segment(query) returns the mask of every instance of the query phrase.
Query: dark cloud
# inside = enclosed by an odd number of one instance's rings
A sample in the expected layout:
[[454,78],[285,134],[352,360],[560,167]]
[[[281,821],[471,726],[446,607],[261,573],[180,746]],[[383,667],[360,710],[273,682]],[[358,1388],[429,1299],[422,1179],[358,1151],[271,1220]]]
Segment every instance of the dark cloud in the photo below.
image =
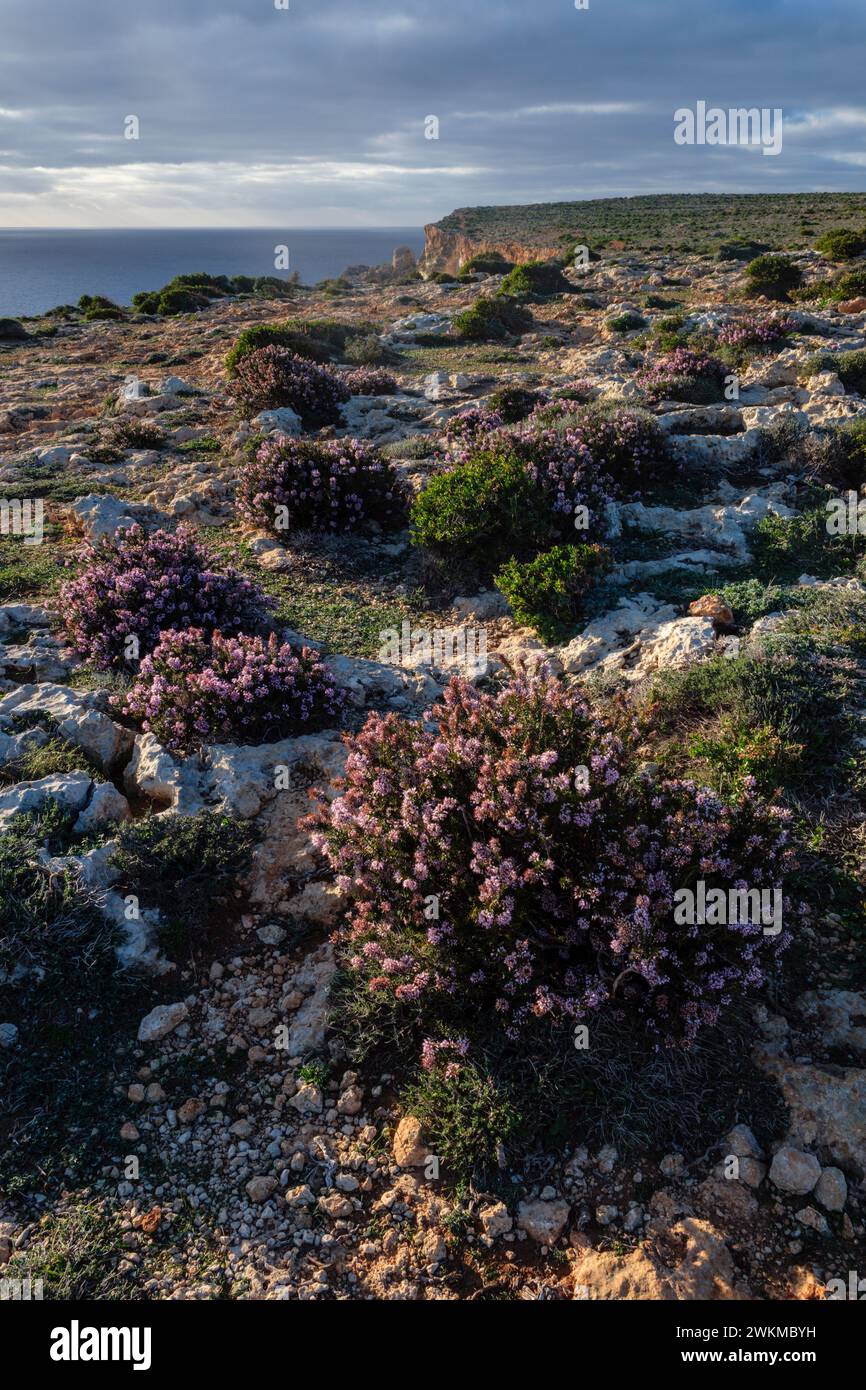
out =
[[[457,205],[695,189],[862,188],[866,101],[861,92],[866,6],[852,0],[590,0],[586,11],[565,0],[289,0],[285,11],[270,0],[77,0],[0,0],[0,223],[75,225],[409,223],[435,219]],[[743,148],[679,147],[673,143],[673,111],[700,101],[721,107],[781,107],[786,121],[782,153],[774,159]],[[123,139],[123,122],[131,114],[140,120],[140,140]],[[425,140],[424,120],[436,115],[440,139]]]

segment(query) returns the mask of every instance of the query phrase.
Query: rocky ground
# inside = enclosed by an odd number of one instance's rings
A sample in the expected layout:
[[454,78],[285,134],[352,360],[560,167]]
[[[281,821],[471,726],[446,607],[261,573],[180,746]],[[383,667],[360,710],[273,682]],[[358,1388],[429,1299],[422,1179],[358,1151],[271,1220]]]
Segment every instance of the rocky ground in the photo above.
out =
[[[543,661],[569,678],[599,677],[637,691],[655,674],[747,648],[778,616],[744,622],[711,595],[748,571],[754,526],[769,514],[796,516],[801,478],[764,447],[767,431],[787,421],[817,432],[866,414],[866,403],[829,371],[804,377],[803,363],[817,350],[866,348],[866,308],[788,309],[797,331],[778,352],[759,356],[741,372],[738,400],[704,407],[664,401],[657,415],[683,468],[667,494],[620,504],[611,520],[617,565],[590,619],[568,642],[552,648],[514,623],[500,594],[426,591],[407,536],[277,541],[239,528],[232,502],[244,442],[285,422],[239,420],[229,401],[223,358],[242,328],[285,316],[286,304],[233,299],[178,319],[29,325],[30,338],[0,348],[0,494],[44,500],[47,529],[42,545],[0,539],[0,768],[56,736],[82,753],[83,767],[0,785],[0,828],[53,797],[79,814],[75,829],[94,838],[57,862],[75,867],[117,930],[121,966],[146,982],[120,1023],[109,1100],[114,1129],[85,1175],[28,1173],[4,1198],[0,1253],[13,1270],[41,1268],[45,1249],[61,1252],[75,1289],[75,1249],[96,1248],[102,1287],[113,1297],[318,1299],[825,1298],[827,1281],[866,1266],[866,1005],[858,941],[834,918],[815,927],[814,973],[793,994],[759,1004],[752,1026],[752,1064],[779,1098],[778,1122],[761,1129],[745,1106],[710,1144],[674,1152],[584,1141],[581,1133],[517,1166],[504,1154],[497,1191],[453,1185],[414,1117],[403,1114],[391,1074],[356,1070],[327,1026],[339,898],[298,823],[314,788],[331,795],[346,754],[337,730],[258,747],[213,747],[181,760],[109,714],[107,685],[63,643],[56,587],[80,537],[110,534],[133,518],[151,526],[189,520],[277,597],[282,627],[323,648],[350,695],[356,724],[370,708],[422,714],[448,673],[378,661],[381,631],[401,624],[485,627],[492,666]],[[414,489],[438,467],[435,445],[453,414],[508,384],[548,389],[582,380],[600,396],[634,400],[634,371],[662,309],[647,308],[646,294],[662,294],[707,329],[740,315],[737,263],[658,255],[594,263],[576,294],[533,305],[534,330],[513,344],[458,344],[447,333],[453,316],[477,297],[480,284],[359,284],[335,299],[304,290],[290,312],[374,324],[395,356],[398,396],[352,398],[338,431],[383,445]],[[209,807],[253,827],[253,868],[223,901],[209,934],[175,958],[160,937],[156,908],[130,921],[108,857],[116,826],[150,811],[183,819]],[[90,456],[110,411],[114,417],[153,420],[165,432],[159,448],[130,448],[109,464]],[[802,574],[799,587],[865,594],[859,578]],[[0,1020],[5,1055],[28,1049],[27,1030]],[[632,311],[646,320],[641,335],[616,333],[608,321]],[[807,278],[823,273],[818,255],[797,256]],[[848,826],[862,852],[862,810]]]

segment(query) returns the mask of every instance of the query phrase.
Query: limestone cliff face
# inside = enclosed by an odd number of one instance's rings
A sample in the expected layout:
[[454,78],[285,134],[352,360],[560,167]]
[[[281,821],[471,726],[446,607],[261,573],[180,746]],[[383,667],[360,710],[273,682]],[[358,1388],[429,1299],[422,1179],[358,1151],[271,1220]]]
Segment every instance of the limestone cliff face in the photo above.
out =
[[455,274],[467,259],[480,252],[497,252],[507,259],[516,263],[534,259],[549,259],[561,253],[561,244],[544,245],[496,235],[488,237],[445,229],[438,224],[425,225],[425,250],[418,264],[423,273],[445,272]]

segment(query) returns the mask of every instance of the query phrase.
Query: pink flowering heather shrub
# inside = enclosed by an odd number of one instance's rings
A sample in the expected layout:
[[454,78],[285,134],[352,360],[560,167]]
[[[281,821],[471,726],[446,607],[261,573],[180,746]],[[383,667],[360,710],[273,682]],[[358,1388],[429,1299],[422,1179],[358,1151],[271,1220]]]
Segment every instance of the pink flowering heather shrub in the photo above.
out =
[[494,447],[496,442],[491,443],[491,436],[498,436],[505,426],[504,418],[494,411],[478,407],[471,407],[451,417],[448,422],[438,451],[448,463],[457,464],[464,462],[479,448]]
[[545,429],[526,428],[508,435],[511,451],[526,462],[530,477],[550,504],[562,539],[574,539],[574,517],[578,507],[586,506],[589,513],[589,527],[595,532],[603,529],[603,514],[616,489],[602,462],[595,458],[581,432],[559,427]]
[[207,742],[262,743],[341,721],[345,697],[318,653],[306,648],[297,651],[271,634],[267,640],[254,636],[226,637],[215,631],[210,637],[200,629],[193,628],[183,631],[165,631],[154,652],[143,660],[136,682],[126,697],[122,713],[141,721],[143,730],[153,733],[167,749],[184,751]]
[[239,515],[251,526],[273,529],[284,535],[287,529],[343,532],[373,521],[384,527],[399,526],[405,518],[405,496],[391,463],[369,445],[353,439],[329,440],[301,440],[280,436],[263,442],[254,457],[243,464],[236,498]]
[[728,369],[719,359],[695,352],[685,347],[678,347],[640,371],[636,377],[637,383],[650,400],[670,399],[690,403],[706,403],[720,399]]
[[238,362],[232,384],[232,394],[238,406],[250,417],[264,410],[288,407],[297,412],[306,428],[316,428],[340,422],[340,404],[349,400],[350,392],[343,378],[333,371],[299,356],[286,348],[271,345],[250,353]]
[[352,396],[385,396],[398,394],[399,385],[396,379],[389,372],[368,367],[359,367],[349,371],[343,371],[343,379],[349,391]]
[[751,316],[724,324],[717,333],[718,343],[734,348],[749,347],[759,348],[776,345],[785,339],[797,326],[794,320],[787,318],[773,318],[761,319]]
[[[425,1044],[424,1066],[452,1049],[446,1040],[499,1016],[505,1036],[516,1040],[539,1018],[561,1023],[590,1018],[598,1009],[623,1010],[656,1042],[689,1042],[738,995],[761,986],[768,966],[789,941],[789,931],[765,938],[761,926],[674,925],[674,893],[702,878],[709,887],[780,887],[793,867],[785,814],[747,794],[732,807],[689,782],[654,783],[635,773],[631,733],[620,735],[593,713],[575,688],[542,677],[516,680],[498,694],[481,694],[462,681],[452,680],[427,725],[375,714],[351,741],[344,792],[320,817],[317,837],[351,902],[344,938],[346,961],[357,988],[412,1017]],[[786,902],[786,928],[794,909]]]
[[654,417],[648,411],[627,407],[569,402],[555,402],[527,421],[527,430],[536,431],[540,425],[547,436],[557,435],[574,442],[581,441],[589,452],[595,464],[616,486],[617,491],[632,494],[636,488],[671,472],[672,465],[664,436]]
[[231,568],[217,569],[218,561],[196,538],[194,530],[183,526],[173,533],[161,530],[149,536],[137,525],[95,544],[86,543],[79,557],[81,572],[61,588],[61,604],[67,636],[79,654],[104,668],[121,663],[128,655],[127,640],[136,637],[138,646],[135,656],[144,656],[155,647],[162,629],[191,625],[207,630],[219,629],[229,633],[256,626],[266,615],[271,603],[258,587]]

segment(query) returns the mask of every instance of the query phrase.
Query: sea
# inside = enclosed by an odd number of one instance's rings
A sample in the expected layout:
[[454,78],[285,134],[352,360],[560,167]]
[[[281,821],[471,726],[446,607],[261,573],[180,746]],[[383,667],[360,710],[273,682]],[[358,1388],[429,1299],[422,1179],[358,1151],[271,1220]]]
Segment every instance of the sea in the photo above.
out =
[[[297,270],[304,285],[340,275],[349,265],[377,265],[390,260],[395,247],[407,245],[419,256],[425,244],[422,228],[382,228],[262,229],[116,229],[112,230],[0,229],[0,318],[37,315],[60,304],[75,304],[82,294],[101,294],[124,306],[137,291],[158,289],[179,274],[194,272],[233,275],[282,275]],[[288,266],[274,267],[278,248],[287,247]]]

